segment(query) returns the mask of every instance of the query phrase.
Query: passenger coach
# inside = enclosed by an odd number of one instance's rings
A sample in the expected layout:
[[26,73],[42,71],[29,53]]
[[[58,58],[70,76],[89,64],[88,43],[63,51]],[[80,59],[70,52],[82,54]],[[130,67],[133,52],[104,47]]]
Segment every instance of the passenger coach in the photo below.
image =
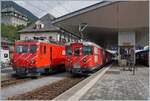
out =
[[147,48],[140,51],[136,53],[136,62],[140,64],[142,64],[149,67],[149,47],[147,47]]

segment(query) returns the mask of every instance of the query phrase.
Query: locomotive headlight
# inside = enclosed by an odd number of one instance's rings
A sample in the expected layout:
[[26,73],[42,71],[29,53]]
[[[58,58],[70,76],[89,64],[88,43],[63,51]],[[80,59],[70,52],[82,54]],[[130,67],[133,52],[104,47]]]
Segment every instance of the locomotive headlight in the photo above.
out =
[[83,60],[83,62],[86,62],[87,61],[85,57]]
[[34,64],[35,62],[35,60],[31,60],[31,64]]

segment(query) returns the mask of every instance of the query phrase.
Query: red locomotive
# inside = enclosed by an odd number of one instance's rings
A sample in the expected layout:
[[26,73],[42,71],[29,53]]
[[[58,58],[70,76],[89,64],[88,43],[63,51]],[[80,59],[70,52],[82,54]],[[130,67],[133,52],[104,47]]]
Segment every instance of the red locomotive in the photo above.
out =
[[109,52],[107,52],[101,47],[94,43],[90,42],[82,42],[78,43],[71,43],[65,46],[67,47],[65,47],[66,53],[66,58],[65,65],[68,72],[76,74],[87,74],[93,72],[98,69],[102,67],[105,64],[111,61],[111,57]]
[[35,76],[42,73],[46,73],[63,70],[65,69],[65,55],[62,54],[65,52],[65,47],[63,46],[50,43],[46,42],[42,42],[37,40],[31,40],[29,41],[21,41],[15,42],[13,57],[13,62],[12,60],[13,66],[14,71],[15,69],[16,74],[20,75],[20,76],[24,75],[29,76],[27,75],[32,75],[32,77],[35,73]]

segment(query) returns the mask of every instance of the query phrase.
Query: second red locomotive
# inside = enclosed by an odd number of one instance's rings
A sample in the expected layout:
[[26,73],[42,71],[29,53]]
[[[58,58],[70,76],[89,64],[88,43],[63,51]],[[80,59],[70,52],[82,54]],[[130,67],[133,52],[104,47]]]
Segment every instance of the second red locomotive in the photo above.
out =
[[65,48],[66,52],[66,59],[65,63],[67,71],[71,73],[80,74],[84,74],[84,73],[86,74],[94,71],[101,67],[103,67],[101,66],[107,63],[111,60],[110,55],[110,53],[105,51],[103,48],[94,43],[90,42],[77,42],[75,43],[71,43],[67,45],[66,46]]

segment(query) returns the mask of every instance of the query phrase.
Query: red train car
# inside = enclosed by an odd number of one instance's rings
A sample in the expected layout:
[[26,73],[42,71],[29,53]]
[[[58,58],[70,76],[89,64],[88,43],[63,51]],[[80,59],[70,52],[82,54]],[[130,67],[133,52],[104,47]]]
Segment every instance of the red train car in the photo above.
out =
[[149,67],[149,46],[148,48],[140,51],[136,53],[136,63],[144,65]]
[[46,42],[41,42],[37,40],[33,40],[29,41],[21,41],[15,42],[13,57],[13,62],[12,60],[13,66],[13,68],[16,72],[16,74],[21,75],[37,75],[42,73],[46,73],[63,70],[66,68],[64,68],[65,64],[65,55],[63,55],[63,52],[65,52],[65,47],[63,46],[50,43]]
[[71,43],[65,46],[67,47],[65,47],[66,53],[66,58],[65,65],[68,72],[78,74],[84,74],[93,72],[98,69],[102,67],[105,63],[110,61],[109,58],[109,54],[107,54],[105,50],[99,46],[94,43],[90,42],[81,42],[79,43]]

